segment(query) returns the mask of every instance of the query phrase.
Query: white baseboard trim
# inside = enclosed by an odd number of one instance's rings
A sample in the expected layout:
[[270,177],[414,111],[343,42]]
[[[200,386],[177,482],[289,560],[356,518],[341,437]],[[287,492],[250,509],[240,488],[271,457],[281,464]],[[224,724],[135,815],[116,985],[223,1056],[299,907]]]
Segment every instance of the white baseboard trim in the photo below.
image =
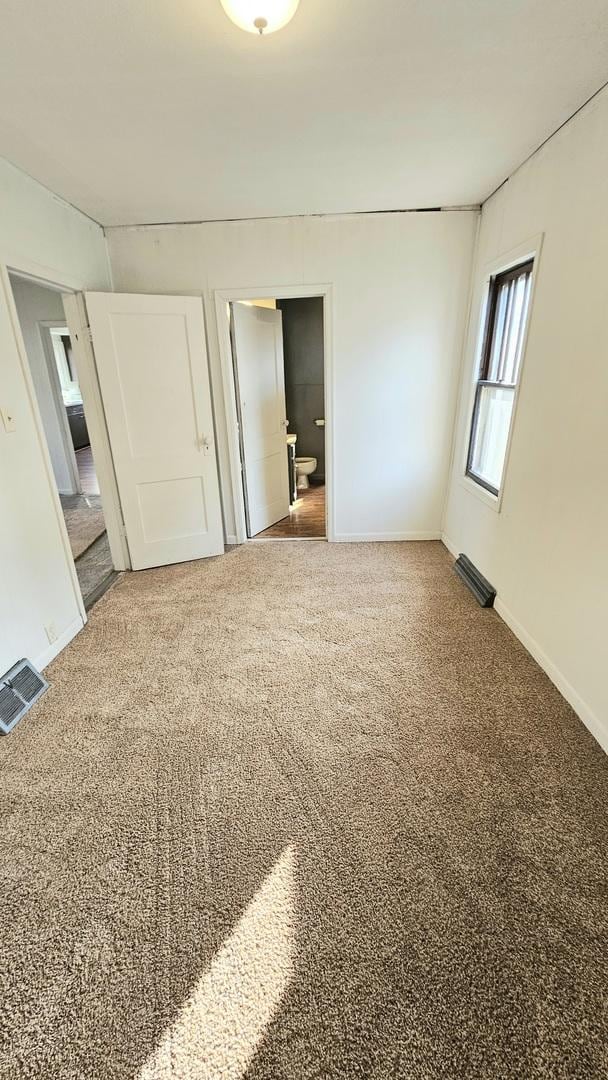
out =
[[226,546],[237,546],[238,542],[236,535],[232,534],[226,536],[225,542]]
[[454,558],[458,558],[459,553],[456,547],[452,542],[446,535],[445,533],[442,533],[441,538],[442,542],[449,552]]
[[[591,733],[603,750],[608,754],[608,726],[599,719],[537,642],[525,629],[498,595],[493,608],[543,670]],[[457,559],[459,551],[444,533],[441,539],[447,550]]]
[[41,672],[53,660],[82,629],[85,624],[82,617],[78,616],[56,640],[34,659],[34,664]]
[[315,542],[318,543],[327,543],[327,538],[322,536],[314,537],[304,536],[282,537],[265,537],[257,535],[247,539],[246,543],[251,544],[303,543]]
[[538,643],[525,629],[501,600],[498,596],[494,605],[495,610],[540,666],[588,729],[604,751],[608,754],[608,728],[591,709],[557,667],[546,654]]
[[332,541],[340,543],[367,542],[388,542],[411,541],[434,541],[441,540],[442,536],[440,532],[425,532],[382,533],[344,534],[335,534]]

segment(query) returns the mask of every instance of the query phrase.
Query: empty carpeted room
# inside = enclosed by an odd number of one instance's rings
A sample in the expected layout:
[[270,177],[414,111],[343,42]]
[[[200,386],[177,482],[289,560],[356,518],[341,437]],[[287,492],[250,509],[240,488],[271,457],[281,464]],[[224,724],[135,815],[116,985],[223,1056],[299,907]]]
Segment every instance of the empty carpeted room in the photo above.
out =
[[608,1075],[608,8],[607,0],[425,0],[122,0],[0,0],[0,992],[0,1080],[600,1080]]

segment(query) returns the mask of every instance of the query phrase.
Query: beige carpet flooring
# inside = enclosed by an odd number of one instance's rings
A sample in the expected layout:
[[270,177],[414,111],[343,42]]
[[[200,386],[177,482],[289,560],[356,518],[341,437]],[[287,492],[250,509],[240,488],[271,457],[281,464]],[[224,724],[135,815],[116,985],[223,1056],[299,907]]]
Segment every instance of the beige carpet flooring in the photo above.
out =
[[67,509],[63,511],[71,547],[74,559],[78,559],[106,530],[104,515],[102,509],[90,508],[77,508],[73,509]]
[[439,544],[332,545],[286,543],[242,546],[215,560],[124,576],[93,610],[89,625],[48,670],[53,688],[0,746],[2,916],[0,1076],[5,1080],[309,1080],[355,1078],[419,1080],[583,1080],[608,1076],[607,821],[608,761],[564,701],[494,612],[481,610],[452,571],[450,558]]

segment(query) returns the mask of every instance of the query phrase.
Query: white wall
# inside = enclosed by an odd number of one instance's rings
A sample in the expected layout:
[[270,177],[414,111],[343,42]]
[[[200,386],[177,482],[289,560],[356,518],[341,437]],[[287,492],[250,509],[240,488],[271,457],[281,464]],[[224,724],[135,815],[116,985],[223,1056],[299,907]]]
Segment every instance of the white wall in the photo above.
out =
[[[474,277],[476,293],[466,354],[452,477],[445,518],[446,541],[454,551],[464,551],[498,589],[498,609],[608,750],[608,401],[608,96],[605,92],[555,136],[484,205]],[[500,513],[496,513],[462,483],[462,464],[469,423],[469,388],[474,375],[474,350],[484,266],[541,232],[545,234],[539,263],[524,366]]]
[[40,323],[44,321],[66,321],[60,293],[37,285],[28,280],[12,277],[11,283],[39,408],[58,491],[69,495],[75,491],[74,483],[64,439],[64,431],[58,410],[65,407],[56,399],[42,338]]
[[458,374],[477,213],[465,212],[372,215],[285,219],[161,227],[107,229],[110,258],[116,291],[197,294],[204,296],[223,497],[227,534],[234,535],[234,510],[231,495],[224,406],[213,289],[251,288],[252,296],[267,296],[271,287],[331,283],[334,302],[334,362],[335,522],[338,539],[439,537],[448,472]]
[[[34,404],[16,342],[10,286],[5,268],[9,266],[73,288],[108,289],[111,284],[102,229],[0,158],[0,269],[4,277],[0,285],[0,406],[9,409],[16,420],[16,430],[8,434],[0,421],[0,674],[23,655],[41,665],[82,625],[57,513],[57,496],[53,494],[49,459],[37,434]],[[52,625],[58,639],[50,646],[45,627]]]

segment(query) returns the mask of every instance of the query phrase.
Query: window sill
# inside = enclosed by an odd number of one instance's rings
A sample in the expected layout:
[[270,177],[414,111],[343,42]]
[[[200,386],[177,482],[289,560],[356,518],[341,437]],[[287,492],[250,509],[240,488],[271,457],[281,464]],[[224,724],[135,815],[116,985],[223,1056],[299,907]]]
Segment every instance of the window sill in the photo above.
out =
[[500,513],[502,498],[502,491],[496,496],[466,475],[459,475],[459,482],[460,486],[477,498],[496,513]]

